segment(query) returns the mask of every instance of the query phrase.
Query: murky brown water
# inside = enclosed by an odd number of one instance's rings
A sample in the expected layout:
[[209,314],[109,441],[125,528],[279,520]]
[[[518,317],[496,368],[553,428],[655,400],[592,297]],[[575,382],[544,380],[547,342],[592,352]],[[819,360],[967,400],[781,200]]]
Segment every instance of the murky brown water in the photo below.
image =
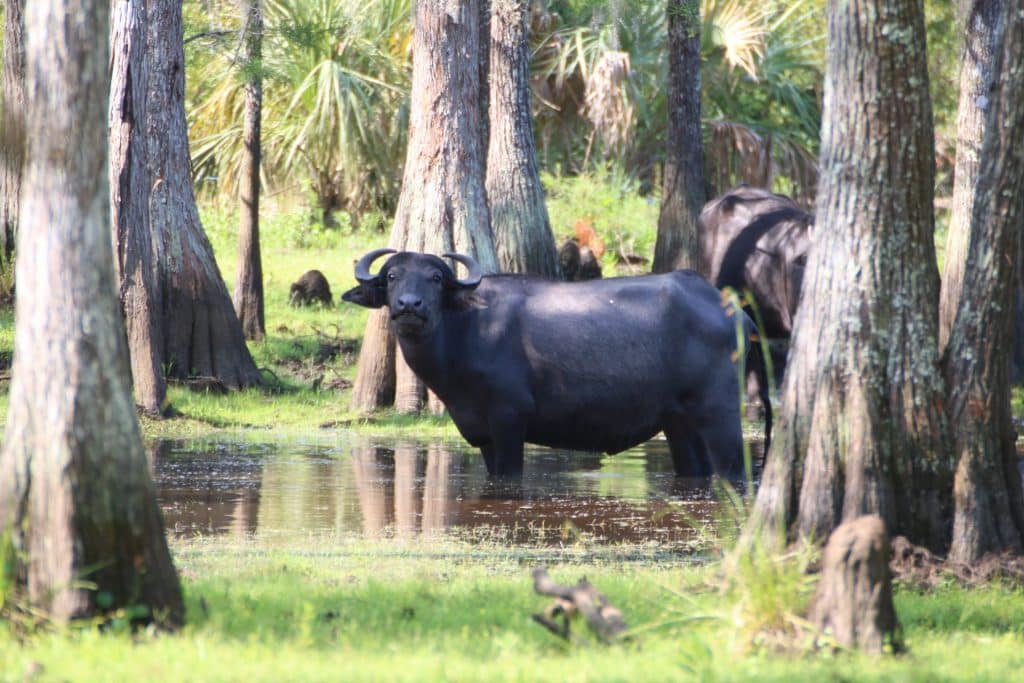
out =
[[168,531],[176,535],[322,532],[401,537],[447,532],[517,543],[557,544],[584,538],[600,543],[641,542],[684,544],[697,538],[697,529],[713,523],[718,509],[709,481],[676,479],[665,441],[653,441],[615,456],[538,449],[528,449],[524,477],[514,481],[489,479],[478,452],[464,445],[447,443],[412,443],[388,447],[363,442],[332,445],[196,443],[164,441],[153,447],[154,469]]

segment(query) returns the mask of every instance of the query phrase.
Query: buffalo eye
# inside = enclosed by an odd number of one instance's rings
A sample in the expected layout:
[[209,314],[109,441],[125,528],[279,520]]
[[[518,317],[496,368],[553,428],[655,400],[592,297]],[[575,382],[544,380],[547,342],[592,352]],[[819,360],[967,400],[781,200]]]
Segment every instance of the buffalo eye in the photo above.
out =
[[435,273],[432,278],[433,282],[439,284],[442,282],[442,278],[441,274],[437,273]]
[[392,281],[396,279],[396,277],[395,273],[391,272],[392,273],[388,273],[387,278],[390,281]]

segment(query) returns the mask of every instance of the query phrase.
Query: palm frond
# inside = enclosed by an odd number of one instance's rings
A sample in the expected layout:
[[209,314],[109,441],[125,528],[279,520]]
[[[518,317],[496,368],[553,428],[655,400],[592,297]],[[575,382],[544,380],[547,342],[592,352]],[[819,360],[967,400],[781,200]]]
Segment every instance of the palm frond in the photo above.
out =
[[768,32],[765,13],[760,4],[730,0],[703,0],[702,5],[703,26],[702,31],[702,48],[705,53],[721,49],[728,64],[733,68],[741,68],[751,79],[758,80],[759,72],[758,66],[765,54],[765,39]]
[[[410,76],[411,0],[379,0],[367,2],[324,0],[266,0],[262,70],[264,86],[263,169],[272,182],[305,175],[325,211],[338,208],[356,211],[385,208],[395,201],[406,127],[382,112],[406,112]],[[240,78],[223,78],[202,97],[192,114],[195,143],[194,169],[218,177],[220,190],[234,193],[241,156],[240,139],[221,132],[237,128],[241,119]],[[237,71],[226,51],[208,65],[225,73]]]

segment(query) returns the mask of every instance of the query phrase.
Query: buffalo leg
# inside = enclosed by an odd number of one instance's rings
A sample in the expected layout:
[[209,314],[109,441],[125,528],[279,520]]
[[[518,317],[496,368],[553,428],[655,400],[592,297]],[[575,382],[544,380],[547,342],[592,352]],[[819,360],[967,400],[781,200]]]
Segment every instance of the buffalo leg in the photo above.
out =
[[721,365],[718,370],[711,375],[717,379],[706,389],[704,401],[694,407],[690,414],[707,452],[708,457],[714,473],[726,477],[739,476],[743,471],[743,442],[740,393],[734,364],[730,361]]
[[709,476],[712,472],[703,441],[693,425],[683,417],[672,417],[666,423],[663,430],[667,439],[672,457],[676,477],[700,477]]
[[724,424],[720,423],[700,429],[700,437],[706,449],[708,458],[715,473],[725,477],[734,477],[743,473],[743,442],[741,424],[738,413],[730,422],[735,424]]
[[479,447],[484,460],[485,465],[489,475],[495,475],[495,462],[494,449],[492,444],[488,443]]
[[494,443],[480,447],[489,476],[501,476],[518,475],[522,473],[524,460],[523,444],[520,440],[517,450],[511,445],[501,451]]
[[491,417],[489,424],[491,432],[491,440],[489,445],[481,449],[488,467],[489,474],[493,476],[502,476],[519,475],[523,472],[524,460],[525,427],[517,416],[497,414]]

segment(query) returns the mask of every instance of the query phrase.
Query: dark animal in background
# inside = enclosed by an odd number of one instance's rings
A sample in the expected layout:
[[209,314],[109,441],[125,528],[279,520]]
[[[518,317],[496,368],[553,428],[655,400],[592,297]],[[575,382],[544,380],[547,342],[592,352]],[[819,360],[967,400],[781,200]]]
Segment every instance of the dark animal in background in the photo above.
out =
[[813,217],[787,197],[759,188],[742,185],[707,203],[701,212],[702,254],[709,279],[718,288],[732,287],[738,291],[749,290],[753,295],[757,312],[764,326],[764,332],[772,346],[777,382],[781,381],[787,343],[792,333],[795,314],[798,306],[807,257],[810,248]]
[[564,278],[568,281],[581,281],[602,278],[602,271],[600,262],[590,247],[580,246],[576,240],[568,239],[559,250],[559,259]]
[[306,271],[290,288],[290,304],[294,307],[310,305],[314,302],[319,302],[323,305],[329,307],[333,305],[333,299],[329,284],[325,276],[318,270]]
[[[743,467],[737,353],[737,324],[752,335],[753,323],[740,311],[723,309],[720,293],[698,274],[690,271],[574,283],[556,282],[537,277],[511,274],[484,276],[478,263],[464,255],[444,254],[468,267],[469,277],[459,281],[450,266],[437,256],[379,248],[364,256],[355,267],[359,285],[342,295],[343,300],[373,308],[388,307],[392,328],[407,363],[419,378],[442,399],[464,439],[480,449],[490,474],[516,474],[522,471],[524,441],[559,448],[616,453],[665,431],[677,475],[738,475]],[[372,262],[393,253],[376,274],[369,272]],[[766,440],[770,433],[771,415],[766,393]]]

